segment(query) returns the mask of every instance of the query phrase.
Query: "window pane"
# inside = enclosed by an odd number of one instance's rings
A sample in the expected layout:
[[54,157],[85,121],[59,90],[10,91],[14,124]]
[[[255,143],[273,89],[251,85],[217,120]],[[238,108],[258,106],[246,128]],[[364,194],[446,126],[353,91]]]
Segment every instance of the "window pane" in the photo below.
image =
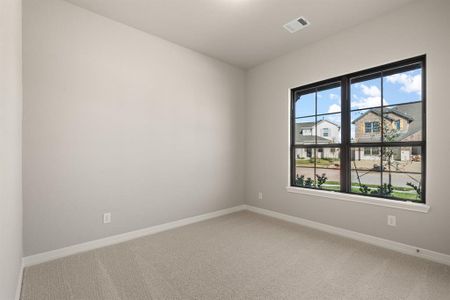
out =
[[405,200],[421,202],[421,174],[413,173],[397,173],[393,172],[389,174],[384,172],[383,176],[383,181],[387,196],[388,197],[393,197]]
[[421,163],[422,159],[421,154],[421,147],[414,147],[409,146],[405,147],[383,147],[383,163],[384,171],[387,175],[390,172],[414,172],[421,173]]
[[323,148],[317,148],[316,151],[316,167],[318,168],[335,169],[340,169],[340,148],[331,148],[325,147]]
[[366,171],[381,171],[381,155],[380,151],[381,151],[380,147],[352,147],[351,150],[351,169],[354,170],[356,169]]
[[296,156],[295,154],[296,162],[296,166],[299,167],[305,167],[314,168],[315,160],[315,149],[313,148],[300,148],[296,149]]
[[341,115],[340,113],[334,114],[323,116],[317,116],[317,144],[329,144],[334,143],[336,144],[341,142]]
[[376,195],[381,181],[381,172],[377,171],[361,170],[356,169],[351,171],[351,185],[352,183],[351,189],[352,193],[356,193],[368,195]]
[[314,93],[308,93],[310,94],[301,95],[297,100],[295,106],[295,114],[296,118],[300,117],[309,116],[315,115],[316,111],[315,110],[315,100],[316,94]]
[[364,110],[353,112],[351,114],[351,142],[357,143],[380,142],[381,140],[381,130],[380,126],[381,122],[381,109],[378,108],[374,109]]
[[403,141],[418,141],[422,140],[422,103],[416,103],[414,104],[408,104],[390,107],[386,107],[383,109],[384,121],[384,142]]
[[378,77],[362,81],[358,79],[352,79],[351,90],[351,108],[352,110],[368,108],[377,107],[381,106],[381,77]]
[[295,138],[295,143],[298,144],[315,144],[316,142],[316,138],[315,136],[316,134],[315,117],[309,117],[305,118],[302,118],[296,119]]
[[315,176],[317,188],[322,188],[320,189],[339,191],[340,189],[340,148],[329,148],[326,147],[322,148],[318,148],[316,153],[316,176]]
[[386,191],[386,196],[399,198],[414,201],[420,201],[421,175],[421,163],[422,159],[421,154],[421,147],[409,147],[387,147],[383,148],[383,186]]
[[314,168],[298,168],[297,166],[296,174],[295,185],[300,187],[315,188],[314,172]]
[[341,112],[341,87],[340,86],[318,91],[317,96],[317,114],[332,113],[336,113]]
[[316,184],[318,189],[328,190],[335,191],[340,191],[340,170],[338,169],[323,169],[318,167],[316,170]]
[[312,148],[300,148],[296,150],[295,154],[296,162],[296,168],[295,185],[302,187],[315,187],[315,178],[314,167],[316,159],[316,150]]
[[378,147],[353,147],[351,150],[351,190],[353,193],[357,193],[370,195],[376,192],[381,183],[381,149]]
[[387,104],[385,105],[390,105],[417,101],[421,101],[422,97],[422,70],[420,67],[414,70],[392,74],[383,77],[383,97]]

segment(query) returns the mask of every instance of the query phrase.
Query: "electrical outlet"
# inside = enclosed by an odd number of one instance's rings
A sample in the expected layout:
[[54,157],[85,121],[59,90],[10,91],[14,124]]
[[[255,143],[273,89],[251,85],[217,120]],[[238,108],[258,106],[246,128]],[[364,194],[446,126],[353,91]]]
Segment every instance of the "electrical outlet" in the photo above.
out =
[[260,192],[258,194],[258,199],[261,200],[263,199],[263,194],[264,193]]
[[106,224],[111,222],[111,213],[107,212],[109,213],[104,213],[103,216],[103,223]]
[[387,222],[388,225],[391,226],[396,226],[396,216],[388,215]]

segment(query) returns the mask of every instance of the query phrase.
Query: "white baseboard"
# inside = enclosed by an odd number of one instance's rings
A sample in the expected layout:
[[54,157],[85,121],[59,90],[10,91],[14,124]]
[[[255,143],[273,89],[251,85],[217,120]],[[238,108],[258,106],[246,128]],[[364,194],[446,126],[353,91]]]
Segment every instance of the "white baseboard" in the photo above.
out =
[[129,232],[100,239],[88,242],[54,250],[25,257],[23,258],[24,266],[26,267],[75,254],[119,243],[168,230],[194,223],[206,220],[246,209],[246,205],[237,206],[212,212],[175,221],[150,227],[143,229]]
[[27,267],[33,265],[60,258],[79,253],[99,248],[116,244],[144,236],[153,234],[224,215],[239,211],[246,210],[301,225],[366,243],[410,255],[423,258],[435,262],[450,265],[450,255],[445,254],[413,246],[364,234],[357,232],[340,228],[277,212],[248,205],[240,205],[234,207],[183,219],[176,221],[154,226],[147,228],[88,242],[46,252],[24,257],[23,262],[23,267]]
[[368,235],[353,231],[344,229],[305,219],[288,215],[273,211],[252,206],[246,205],[246,209],[253,212],[283,220],[319,230],[344,237],[363,242],[409,255],[423,258],[435,262],[443,264],[450,265],[450,255],[445,254],[417,247]]
[[18,281],[17,285],[16,290],[15,300],[20,300],[22,288],[23,275],[24,267],[24,263],[23,259],[22,259]]

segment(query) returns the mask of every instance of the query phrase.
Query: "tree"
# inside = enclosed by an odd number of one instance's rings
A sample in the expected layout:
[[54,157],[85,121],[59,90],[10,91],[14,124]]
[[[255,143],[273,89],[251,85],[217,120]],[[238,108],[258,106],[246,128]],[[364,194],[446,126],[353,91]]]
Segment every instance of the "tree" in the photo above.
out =
[[[388,185],[392,185],[392,168],[396,163],[394,159],[394,157],[395,153],[393,149],[388,147],[385,147],[383,152],[382,155],[383,161],[386,162],[387,166],[388,174]],[[383,137],[385,142],[391,142],[396,141],[400,134],[398,129],[388,125],[391,125],[387,122],[383,122]],[[397,168],[399,166],[396,166],[396,170]]]
[[[384,171],[385,167],[384,168],[385,163],[388,175],[388,183],[381,184],[376,190],[372,190],[366,185],[361,183],[360,175],[357,169],[354,161],[356,173],[359,185],[359,189],[362,194],[369,194],[375,195],[390,196],[393,191],[392,178],[392,174],[393,168],[398,169],[398,164],[394,158],[395,153],[393,148],[385,147],[382,152],[382,162],[380,171]],[[392,142],[397,140],[400,135],[399,130],[396,128],[392,127],[390,123],[386,122],[383,117],[383,138],[385,142]]]

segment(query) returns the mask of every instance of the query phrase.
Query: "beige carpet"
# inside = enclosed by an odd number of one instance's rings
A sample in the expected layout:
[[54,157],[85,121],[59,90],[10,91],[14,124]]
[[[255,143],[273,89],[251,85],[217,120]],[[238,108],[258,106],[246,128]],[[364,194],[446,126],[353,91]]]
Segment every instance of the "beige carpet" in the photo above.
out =
[[34,266],[25,270],[22,296],[21,300],[105,299],[257,299],[450,299],[450,267],[383,249],[248,212],[241,212],[221,217],[112,246]]

